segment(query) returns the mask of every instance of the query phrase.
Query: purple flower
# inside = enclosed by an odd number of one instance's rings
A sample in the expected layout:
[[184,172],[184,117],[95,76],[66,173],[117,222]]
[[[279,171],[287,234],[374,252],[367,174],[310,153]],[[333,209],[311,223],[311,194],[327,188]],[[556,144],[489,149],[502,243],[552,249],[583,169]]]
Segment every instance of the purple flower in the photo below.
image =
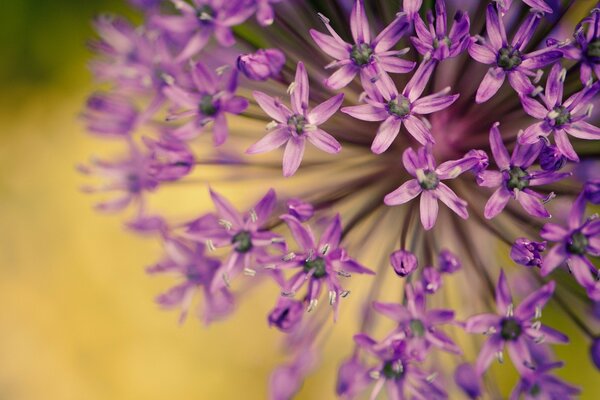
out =
[[586,85],[593,81],[592,72],[598,78],[600,78],[600,9],[596,7],[592,9],[590,16],[585,17],[576,27],[574,34],[575,42],[560,48],[565,58],[579,61],[580,65],[580,79],[583,84]]
[[371,392],[370,399],[375,399],[385,386],[389,399],[397,399],[412,398],[417,395],[424,399],[433,399],[446,398],[447,395],[439,383],[434,380],[436,374],[429,374],[419,368],[414,359],[407,351],[407,342],[402,340],[386,339],[381,342],[377,342],[366,334],[358,334],[353,337],[357,345],[375,358],[376,362],[374,366],[368,369],[368,375],[376,381]]
[[185,110],[178,113],[172,113],[167,119],[174,120],[182,118],[193,117],[192,120],[173,130],[171,134],[180,139],[184,140],[196,137],[207,123],[213,122],[213,137],[215,146],[223,144],[227,140],[228,132],[226,114],[241,114],[248,106],[248,102],[244,97],[235,96],[238,73],[234,70],[218,75],[199,61],[193,67],[191,72],[194,83],[194,90],[188,90],[175,84],[169,86],[164,89],[164,93],[177,106]]
[[402,6],[403,11],[407,14],[409,22],[414,20],[414,16],[417,15],[422,5],[423,0],[403,0],[403,8]]
[[340,245],[342,234],[340,215],[336,215],[323,232],[317,243],[310,227],[302,225],[298,219],[285,213],[280,218],[286,223],[300,249],[287,254],[275,264],[278,270],[299,269],[282,287],[284,296],[292,296],[306,284],[308,289],[304,300],[308,303],[308,310],[311,311],[317,306],[322,290],[328,290],[329,303],[334,309],[334,319],[336,318],[340,299],[347,296],[349,292],[344,289],[340,282],[340,277],[348,277],[351,273],[368,274],[373,274],[373,272],[352,259]]
[[223,46],[231,46],[236,43],[230,27],[243,23],[254,12],[254,8],[244,4],[247,0],[230,0],[226,2],[219,0],[192,0],[191,4],[182,0],[170,0],[180,14],[174,15],[154,15],[151,21],[153,25],[175,35],[184,35],[186,39],[182,49],[176,59],[180,61],[186,60],[193,56],[203,49],[212,35],[214,34],[218,43]]
[[562,153],[556,146],[544,143],[539,155],[539,163],[542,170],[547,171],[557,171],[561,169],[566,165],[567,159]]
[[600,204],[600,180],[590,180],[585,183],[583,191],[585,197],[587,201],[591,203],[596,205]]
[[408,285],[406,286],[405,304],[373,302],[373,307],[376,311],[395,321],[398,325],[391,337],[398,338],[407,342],[405,351],[415,359],[423,360],[428,350],[433,347],[456,354],[461,354],[460,348],[444,332],[439,329],[440,325],[454,323],[454,311],[447,309],[427,309],[425,292],[418,286]]
[[439,259],[439,268],[442,273],[453,273],[459,270],[463,266],[457,256],[448,250],[444,248],[439,254],[438,261]]
[[472,365],[468,363],[464,363],[457,367],[454,374],[454,379],[457,384],[470,399],[476,399],[480,397],[482,393],[482,387],[480,379]]
[[268,256],[267,249],[274,245],[282,244],[282,237],[264,229],[276,204],[276,195],[272,189],[246,213],[241,214],[223,197],[212,190],[210,192],[211,197],[217,211],[216,216],[210,214],[188,224],[187,237],[195,241],[206,244],[209,249],[218,247],[231,246],[232,250],[226,260],[216,273],[212,285],[212,290],[217,290],[224,286],[228,285],[231,279],[242,271],[248,275],[253,276],[256,272],[256,264],[260,264],[262,259]]
[[552,47],[546,48],[529,53],[523,53],[536,28],[540,21],[541,17],[539,13],[530,13],[515,35],[510,45],[508,43],[504,26],[494,6],[490,4],[487,8],[486,17],[486,28],[489,40],[477,45],[473,40],[468,49],[472,58],[484,64],[492,64],[477,91],[476,98],[476,103],[483,103],[495,95],[507,76],[511,86],[520,94],[529,94],[535,89],[527,76],[536,76],[536,70],[561,58],[562,53]]
[[305,222],[311,219],[314,214],[314,208],[312,204],[308,203],[296,198],[288,200],[287,205],[288,209],[288,213],[297,219],[301,222]]
[[390,255],[390,262],[395,272],[398,276],[405,277],[411,274],[418,266],[418,261],[415,255],[409,251],[403,250],[399,250],[394,252]]
[[474,157],[465,157],[461,159],[444,162],[436,168],[435,161],[429,149],[421,148],[416,153],[411,147],[403,152],[403,164],[408,173],[416,178],[406,182],[394,191],[386,195],[384,199],[385,204],[389,206],[403,204],[421,194],[420,207],[420,213],[422,225],[426,230],[430,230],[435,224],[438,212],[438,200],[440,200],[463,219],[468,219],[467,203],[456,195],[442,180],[453,179],[477,164],[478,159]]
[[109,136],[120,137],[127,136],[136,128],[136,124],[138,120],[138,112],[131,100],[124,96],[113,93],[97,93],[88,98],[86,110],[83,115],[87,123],[87,129],[91,132],[104,136]]
[[[529,6],[534,10],[540,12],[547,13],[551,14],[553,12],[552,8],[548,5],[542,0],[523,0],[523,2]],[[507,13],[510,8],[512,4],[513,0],[495,0],[498,10],[503,14]]]
[[524,144],[534,143],[553,134],[556,145],[561,153],[569,159],[575,161],[579,159],[568,138],[567,134],[580,139],[593,140],[600,140],[600,128],[585,122],[584,119],[589,118],[591,109],[591,102],[596,94],[600,91],[600,81],[574,94],[563,102],[563,89],[566,70],[562,69],[559,64],[554,64],[548,78],[544,94],[540,95],[542,103],[526,96],[521,96],[521,101],[525,112],[541,121],[534,124],[529,127],[519,135],[519,143]]
[[149,174],[159,181],[175,181],[180,179],[189,174],[194,167],[195,159],[193,154],[187,145],[180,141],[166,137],[156,140],[144,137],[144,143],[149,150],[148,159]]
[[535,368],[528,346],[528,342],[567,343],[568,339],[564,334],[544,325],[539,321],[542,309],[554,292],[555,283],[551,281],[525,298],[519,306],[514,307],[508,285],[503,271],[501,271],[496,290],[496,306],[497,314],[482,314],[471,317],[465,322],[465,328],[467,332],[485,334],[489,337],[480,352],[476,364],[476,373],[481,376],[496,356],[502,361],[502,349],[506,346],[514,365],[522,374],[531,369]]
[[254,98],[262,109],[274,120],[269,126],[272,130],[260,140],[247,149],[246,153],[253,154],[267,152],[286,144],[283,159],[283,175],[287,177],[292,176],[297,170],[303,157],[306,139],[321,150],[331,154],[336,154],[342,149],[338,141],[326,132],[318,127],[326,121],[339,109],[345,95],[339,94],[322,103],[311,110],[309,108],[309,87],[308,76],[303,63],[299,61],[296,72],[295,80],[290,87],[292,111],[278,100],[260,91],[253,92]]
[[199,292],[203,294],[204,300],[203,310],[200,314],[206,324],[224,317],[233,311],[234,303],[232,294],[225,288],[214,291],[210,290],[211,283],[220,265],[220,261],[205,256],[205,246],[200,244],[189,246],[178,240],[171,238],[166,238],[164,244],[166,256],[162,261],[147,269],[148,274],[176,274],[182,281],[157,297],[156,302],[163,307],[169,309],[176,308],[180,309],[179,323],[184,323],[195,295]]
[[542,204],[552,196],[545,196],[534,191],[530,187],[551,183],[569,176],[569,173],[561,173],[550,171],[537,171],[529,172],[528,168],[534,163],[542,147],[540,142],[529,145],[523,145],[516,143],[510,159],[507,150],[503,143],[497,121],[490,130],[490,147],[499,171],[486,170],[477,175],[477,183],[481,186],[497,189],[485,205],[484,215],[486,219],[491,219],[498,215],[506,206],[511,197],[517,200],[529,215],[542,218],[548,218],[551,216]]
[[535,266],[536,267],[541,267],[542,259],[541,253],[546,249],[546,242],[537,242],[531,241],[525,238],[517,238],[512,247],[511,246],[510,256],[513,261],[521,265],[529,267]]
[[546,364],[540,365],[534,370],[527,371],[521,375],[520,379],[516,386],[511,393],[510,400],[516,400],[523,399],[527,400],[544,399],[555,400],[572,399],[581,392],[578,388],[567,383],[555,376],[550,374],[549,371],[562,366],[563,362],[555,362]]
[[447,16],[445,0],[436,0],[435,5],[435,20],[432,11],[427,12],[428,27],[419,17],[414,17],[415,30],[418,37],[411,37],[411,41],[419,53],[423,55],[430,54],[434,59],[439,61],[449,58],[457,56],[466,50],[470,42],[469,30],[470,24],[469,15],[459,10],[455,15],[453,24],[449,33],[447,33]]
[[395,85],[387,74],[381,74],[375,85],[365,85],[368,96],[365,100],[367,104],[342,108],[341,111],[358,119],[366,121],[384,121],[380,126],[371,147],[372,151],[376,154],[381,154],[389,148],[397,136],[403,123],[411,136],[423,145],[435,142],[428,125],[416,116],[428,114],[447,108],[456,101],[459,95],[448,95],[450,87],[436,93],[420,98],[434,67],[434,63],[430,61],[424,61],[419,67],[400,95]]
[[330,64],[325,68],[340,68],[325,81],[325,85],[332,89],[341,89],[350,83],[359,72],[363,82],[373,77],[373,71],[380,70],[395,73],[405,73],[411,71],[416,66],[414,62],[401,59],[400,56],[406,53],[409,49],[399,50],[391,50],[408,30],[410,25],[406,15],[400,14],[373,40],[371,40],[371,33],[364,6],[364,0],[356,0],[350,17],[350,25],[354,41],[353,45],[346,42],[334,31],[326,17],[319,14],[331,36],[319,32],[313,29],[310,30],[310,34],[321,50],[337,60]]
[[263,81],[278,76],[285,63],[285,55],[279,49],[260,49],[253,53],[240,55],[237,60],[237,69],[241,72],[248,78],[252,80]]
[[584,195],[580,195],[573,204],[566,228],[553,223],[546,223],[540,232],[540,236],[548,241],[557,242],[543,259],[541,273],[544,277],[566,261],[571,272],[579,284],[587,290],[588,296],[594,300],[600,300],[600,285],[597,280],[598,272],[596,268],[585,255],[600,256],[600,220],[593,216],[584,220],[584,215],[586,203]]
[[289,332],[295,329],[301,321],[304,312],[304,308],[302,302],[286,297],[280,297],[275,308],[270,313],[268,317],[268,322],[270,326],[274,326],[283,332]]

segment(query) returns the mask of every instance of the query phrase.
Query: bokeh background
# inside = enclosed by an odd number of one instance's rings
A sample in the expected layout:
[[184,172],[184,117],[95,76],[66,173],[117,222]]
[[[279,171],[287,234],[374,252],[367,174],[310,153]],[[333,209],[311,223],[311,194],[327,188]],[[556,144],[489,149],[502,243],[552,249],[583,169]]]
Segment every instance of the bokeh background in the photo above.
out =
[[[148,278],[142,269],[160,256],[159,244],[131,236],[123,229],[121,219],[97,214],[92,208],[93,199],[77,190],[85,181],[74,168],[92,155],[106,154],[109,145],[86,135],[78,115],[93,85],[85,63],[91,57],[84,44],[93,34],[89,24],[93,15],[102,11],[120,12],[131,15],[123,0],[17,0],[0,2],[0,225],[0,400],[137,399],[266,399],[268,373],[283,360],[278,333],[266,326],[265,316],[276,293],[266,287],[247,296],[233,318],[205,329],[196,319],[178,327],[176,314],[159,310],[152,298],[169,285],[165,280]],[[347,311],[336,328],[335,338],[324,347],[323,365],[310,379],[299,397],[306,399],[332,399],[335,366],[346,353],[353,329],[352,311]],[[599,377],[588,362],[587,343],[568,322],[555,318],[551,324],[566,331],[577,344],[557,350],[571,367],[560,375],[588,389],[584,399],[599,399]],[[206,199],[205,187],[198,187],[179,199],[182,207],[201,209]],[[506,382],[514,382],[510,373]]]

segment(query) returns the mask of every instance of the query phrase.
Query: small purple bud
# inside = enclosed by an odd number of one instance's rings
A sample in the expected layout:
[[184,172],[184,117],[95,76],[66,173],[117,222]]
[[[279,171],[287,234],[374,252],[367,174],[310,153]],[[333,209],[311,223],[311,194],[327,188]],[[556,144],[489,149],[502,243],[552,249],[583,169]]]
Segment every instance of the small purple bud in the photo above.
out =
[[427,267],[423,269],[422,280],[423,286],[426,292],[432,294],[436,292],[440,288],[441,284],[441,276],[439,272],[435,268],[431,267]]
[[275,307],[268,316],[268,321],[270,326],[274,326],[283,332],[290,332],[298,325],[302,318],[304,311],[303,303],[300,301],[285,297],[280,297]]
[[596,337],[593,341],[590,347],[590,355],[593,362],[597,369],[600,370],[600,337]]
[[285,63],[285,55],[279,49],[260,49],[256,52],[250,54],[240,55],[237,60],[237,64],[238,70],[251,80],[264,81],[270,78],[277,76]]
[[480,161],[476,164],[471,168],[471,171],[477,174],[481,172],[486,169],[489,165],[489,159],[487,153],[482,150],[473,149],[465,154],[465,158],[468,157],[475,157]]
[[399,250],[394,252],[390,256],[390,261],[393,268],[398,276],[405,277],[412,273],[416,269],[418,265],[418,261],[415,255],[410,252],[403,250]]
[[584,195],[586,200],[591,203],[596,205],[600,204],[600,180],[588,180],[584,186]]
[[513,245],[510,252],[510,256],[513,261],[519,264],[529,267],[535,266],[539,267],[541,264],[541,253],[546,249],[546,242],[537,242],[531,241],[525,238],[518,238]]
[[290,199],[287,203],[288,213],[296,218],[302,222],[308,221],[312,217],[314,213],[314,209],[312,205],[308,203],[298,199]]
[[566,157],[562,154],[556,146],[552,145],[544,145],[539,155],[539,162],[542,169],[546,171],[555,171],[559,170],[564,167],[567,161]]
[[439,268],[442,273],[453,273],[457,271],[461,268],[461,262],[453,253],[445,249],[440,252],[439,257]]
[[368,385],[370,380],[364,367],[357,358],[353,357],[343,362],[338,371],[338,374],[336,386],[336,392],[338,396],[352,398],[358,394],[364,387]]
[[454,375],[454,379],[457,384],[464,392],[469,398],[474,399],[479,397],[482,393],[480,380],[476,373],[476,372],[472,365],[467,363],[464,363],[456,368]]

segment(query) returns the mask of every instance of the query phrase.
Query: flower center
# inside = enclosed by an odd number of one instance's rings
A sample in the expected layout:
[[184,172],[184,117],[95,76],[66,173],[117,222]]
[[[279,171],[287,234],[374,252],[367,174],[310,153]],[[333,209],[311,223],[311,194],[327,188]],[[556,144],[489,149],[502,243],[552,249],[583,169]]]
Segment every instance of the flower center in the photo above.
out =
[[357,65],[361,67],[370,63],[373,52],[372,48],[371,48],[370,44],[365,43],[361,43],[353,46],[350,55],[351,60]]
[[202,114],[206,116],[213,116],[217,113],[218,109],[216,104],[214,103],[212,95],[205,94],[202,97],[199,104],[199,109]]
[[196,12],[196,16],[202,25],[203,24],[210,24],[216,15],[215,10],[211,7],[208,5],[204,5],[200,7],[199,7]]
[[538,385],[540,384],[535,383],[529,390],[529,394],[534,397],[540,394],[541,392],[541,387]]
[[509,190],[517,189],[522,190],[529,186],[529,175],[526,171],[519,167],[513,166],[508,172],[509,178],[507,182],[507,186]]
[[553,116],[552,120],[554,121],[556,126],[561,126],[570,122],[571,118],[571,115],[569,111],[563,106],[558,106],[560,107],[555,107],[551,113]]
[[571,236],[567,245],[567,250],[572,254],[581,255],[585,255],[586,251],[589,241],[587,237],[583,233],[579,232],[574,232]]
[[587,57],[589,58],[596,59],[592,61],[598,62],[600,58],[600,39],[596,39],[588,44],[587,50],[586,53]]
[[419,183],[422,189],[427,190],[433,190],[437,188],[439,184],[440,181],[437,175],[434,171],[426,170],[424,170],[422,175],[419,179]]
[[402,377],[404,373],[404,369],[402,363],[399,361],[386,361],[380,373],[387,379],[392,380],[397,380]]
[[313,277],[317,278],[321,278],[327,275],[326,268],[326,263],[324,259],[320,257],[316,257],[318,258],[306,260],[304,264],[304,271],[307,272],[314,271]]
[[305,126],[307,125],[307,121],[306,121],[305,117],[299,114],[295,114],[290,117],[289,118],[287,122],[289,128],[296,131],[296,133],[300,135],[304,133]]
[[441,38],[434,38],[433,43],[434,50],[435,49],[439,48],[442,44],[445,44],[448,49],[451,45],[451,40],[447,37],[449,36],[445,36]]
[[246,231],[241,231],[237,233],[232,237],[231,243],[235,245],[235,250],[240,253],[247,253],[253,248],[252,239],[250,232]]
[[126,178],[126,182],[127,188],[130,193],[138,193],[142,191],[143,187],[142,180],[140,176],[136,174],[129,174]]
[[500,334],[502,338],[506,341],[516,341],[522,333],[522,326],[515,318],[509,317],[501,320],[501,329]]
[[500,49],[497,58],[497,65],[507,71],[513,70],[521,64],[522,60],[522,56],[519,50],[515,49],[511,46],[507,46]]
[[395,99],[389,101],[387,105],[387,110],[389,114],[394,115],[398,117],[404,117],[410,113],[410,102],[405,96],[400,96],[399,98]]
[[192,265],[193,266],[189,266],[186,275],[187,280],[191,282],[200,283],[204,281],[204,277],[202,273],[196,269],[196,267]]
[[410,329],[412,333],[415,337],[421,337],[423,336],[425,332],[425,327],[421,320],[416,319],[412,319],[409,323]]

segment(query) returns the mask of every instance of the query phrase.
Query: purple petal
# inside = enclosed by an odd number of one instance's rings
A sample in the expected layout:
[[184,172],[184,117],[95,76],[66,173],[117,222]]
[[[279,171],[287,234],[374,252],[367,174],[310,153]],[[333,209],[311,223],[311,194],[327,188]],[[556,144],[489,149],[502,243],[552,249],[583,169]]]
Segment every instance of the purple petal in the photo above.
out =
[[210,195],[219,216],[221,218],[233,224],[238,228],[243,226],[243,221],[239,213],[231,204],[228,200],[211,189],[210,190]]
[[219,113],[215,118],[213,128],[213,141],[215,146],[219,146],[223,144],[226,140],[228,136],[228,130],[227,121],[223,113]]
[[507,40],[505,31],[504,26],[495,8],[492,4],[488,4],[486,11],[486,28],[488,36],[492,45],[494,49],[499,49],[507,44]]
[[512,304],[512,299],[507,280],[503,271],[501,269],[496,288],[496,306],[498,313],[505,316],[509,308]]
[[425,145],[429,143],[434,143],[434,139],[429,129],[422,121],[413,115],[409,115],[404,121],[405,126],[407,130],[420,144]]
[[500,170],[507,170],[510,166],[510,159],[509,154],[503,142],[500,132],[498,128],[499,124],[498,122],[495,122],[490,130],[489,138],[491,150],[495,160]]
[[559,129],[554,132],[555,143],[557,147],[562,154],[570,160],[573,161],[578,162],[579,158],[573,147],[570,142],[567,135],[564,130]]
[[308,76],[304,65],[302,62],[298,62],[296,71],[295,80],[294,79],[295,86],[293,90],[291,98],[292,108],[295,113],[303,115],[308,107],[309,87]]
[[546,84],[546,89],[544,94],[549,108],[553,108],[559,104],[562,100],[563,94],[564,79],[566,76],[566,71],[562,72],[563,70],[559,62],[553,65],[553,66],[548,76]]
[[426,190],[421,192],[420,207],[420,215],[422,224],[425,230],[430,230],[434,226],[437,219],[438,209],[438,202],[434,195],[431,191]]
[[481,45],[471,42],[468,48],[468,52],[471,57],[477,61],[484,64],[491,64],[496,62],[496,54],[490,49],[486,45]]
[[328,87],[334,90],[338,90],[348,85],[354,78],[358,72],[358,68],[353,64],[347,64],[342,67],[325,80],[324,84]]
[[408,30],[410,26],[408,19],[405,15],[397,17],[377,36],[373,42],[375,54],[387,51],[395,45]]
[[418,194],[422,192],[422,189],[419,183],[416,179],[411,179],[403,184],[397,189],[390,193],[386,195],[384,199],[384,203],[389,206],[403,204],[415,198]]
[[498,352],[502,351],[503,343],[499,335],[494,335],[489,338],[483,346],[480,351],[476,363],[475,369],[478,376],[481,376],[485,372],[496,356]]
[[562,52],[558,51],[549,51],[549,47],[545,49],[539,50],[529,54],[527,56],[519,66],[521,69],[534,70],[541,68],[547,65],[555,62],[562,57]]
[[600,139],[600,128],[599,128],[584,121],[579,121],[565,127],[566,132],[571,135],[578,138],[582,139],[591,140],[596,140]]
[[284,151],[283,160],[283,176],[288,177],[294,175],[300,165],[303,157],[305,146],[305,140],[302,138],[291,137],[288,141]]
[[565,344],[569,342],[569,337],[561,332],[558,331],[545,325],[541,325],[537,332],[539,336],[540,336],[544,343],[559,344]]
[[349,54],[348,48],[346,47],[330,36],[317,31],[313,29],[310,29],[309,33],[319,48],[332,57],[338,60],[340,60],[348,58]]
[[311,250],[315,248],[315,240],[312,232],[309,227],[303,226],[295,217],[286,214],[279,217],[284,220],[298,245],[304,250],[307,251]]
[[523,145],[532,144],[539,142],[541,137],[547,137],[551,131],[551,127],[547,123],[546,121],[541,121],[530,126],[523,131],[518,137],[518,142]]
[[270,189],[267,193],[253,208],[255,212],[257,217],[256,221],[256,225],[260,226],[267,220],[273,211],[276,204],[276,194],[274,190]]
[[529,13],[524,21],[519,28],[515,34],[511,43],[512,47],[520,51],[522,51],[529,42],[541,20],[541,15],[537,13]]
[[511,158],[511,164],[525,169],[529,167],[534,163],[541,151],[543,144],[544,143],[539,142],[529,145],[522,145],[518,143],[515,146]]
[[262,92],[254,91],[253,95],[258,104],[270,117],[279,122],[287,124],[287,120],[292,114],[291,110],[290,110],[278,100]]
[[435,60],[423,60],[417,69],[414,74],[405,87],[403,94],[412,102],[419,98],[423,92],[427,84],[436,64]]
[[411,176],[416,176],[416,170],[420,168],[424,168],[425,166],[420,164],[419,159],[417,154],[413,149],[409,147],[403,152],[402,159],[404,167]]
[[480,380],[476,373],[475,369],[469,363],[464,363],[457,367],[454,373],[454,379],[457,384],[467,395],[471,399],[475,399],[480,398],[482,391]]
[[568,260],[569,268],[577,282],[583,287],[588,290],[592,290],[595,286],[597,281],[592,273],[593,270],[597,275],[597,270],[591,262],[582,256],[571,256]]
[[526,297],[515,310],[515,315],[518,319],[525,320],[531,320],[536,313],[536,309],[542,309],[552,296],[556,286],[554,281],[551,281]]
[[403,305],[395,303],[391,303],[373,302],[372,305],[373,309],[379,313],[397,322],[402,322],[411,318],[411,314]]
[[516,199],[521,205],[527,213],[533,216],[541,218],[550,218],[551,215],[549,213],[545,208],[539,198],[533,195],[531,189],[527,189],[515,192]]
[[382,70],[392,73],[406,73],[411,71],[415,68],[416,63],[412,61],[402,59],[394,55],[395,56],[379,56],[377,64]]
[[278,128],[271,132],[270,132],[257,142],[248,148],[246,151],[247,154],[255,154],[267,152],[275,149],[283,145],[291,136],[287,127],[283,128]]
[[340,111],[351,116],[357,119],[365,121],[381,121],[387,119],[389,115],[385,108],[380,107],[376,107],[369,104],[354,106],[347,107],[343,107]]
[[308,121],[309,123],[317,126],[322,124],[330,118],[339,108],[342,103],[344,98],[344,94],[339,94],[335,96],[317,106],[311,110],[308,114]]
[[481,103],[485,102],[495,95],[502,85],[504,81],[506,73],[499,67],[489,68],[477,91],[476,98],[476,103]]
[[517,70],[513,70],[515,71],[511,71],[507,74],[510,85],[514,88],[517,93],[521,95],[528,95],[532,93],[535,88],[528,77],[523,73]]
[[540,236],[544,239],[551,241],[556,242],[562,241],[569,232],[563,227],[554,223],[546,223],[540,231]]
[[417,100],[413,103],[412,112],[419,114],[428,114],[447,108],[457,100],[459,96],[458,94],[454,95],[444,96],[439,95],[440,92],[435,94],[423,97]]
[[529,96],[520,96],[521,103],[525,112],[531,116],[538,119],[544,119],[548,113],[548,110],[537,101]]
[[342,147],[338,141],[332,136],[328,133],[320,129],[317,129],[313,131],[306,131],[305,135],[309,142],[311,142],[313,145],[321,150],[330,154],[336,154],[340,152]]
[[540,272],[542,276],[545,276],[552,272],[554,269],[564,262],[567,256],[566,250],[563,243],[559,243],[552,247],[546,256],[543,258]]
[[211,71],[209,70],[205,64],[201,62],[197,62],[192,68],[191,73],[194,84],[198,90],[202,92],[215,93],[217,89],[216,85],[217,79],[216,75]]
[[487,219],[491,219],[498,215],[506,206],[511,196],[511,192],[505,187],[501,185],[488,200],[485,206],[484,213],[484,217]]
[[467,202],[457,196],[448,186],[443,183],[439,183],[439,184],[435,191],[439,199],[445,204],[453,211],[463,219],[467,219],[469,215],[467,209]]
[[476,178],[478,186],[489,187],[496,187],[500,186],[503,182],[503,175],[501,172],[497,171],[486,170],[479,173]]
[[328,226],[323,233],[320,239],[319,248],[320,248],[328,244],[331,249],[337,249],[340,243],[342,232],[341,219],[339,214],[336,215]]
[[519,372],[524,373],[526,371],[530,371],[530,367],[533,365],[531,355],[528,347],[524,339],[522,338],[516,340],[507,342],[507,349],[510,357],[515,367]]
[[398,134],[402,123],[400,119],[393,116],[389,116],[380,126],[372,144],[371,147],[372,152],[376,154],[380,154],[387,150],[391,145]]
[[357,44],[370,42],[370,33],[369,24],[365,12],[364,4],[364,0],[356,0],[350,16],[350,24],[352,35],[354,39]]
[[480,314],[473,316],[469,317],[465,322],[465,331],[471,333],[475,333],[482,334],[488,332],[493,328],[497,326],[501,318],[501,317],[495,314]]

